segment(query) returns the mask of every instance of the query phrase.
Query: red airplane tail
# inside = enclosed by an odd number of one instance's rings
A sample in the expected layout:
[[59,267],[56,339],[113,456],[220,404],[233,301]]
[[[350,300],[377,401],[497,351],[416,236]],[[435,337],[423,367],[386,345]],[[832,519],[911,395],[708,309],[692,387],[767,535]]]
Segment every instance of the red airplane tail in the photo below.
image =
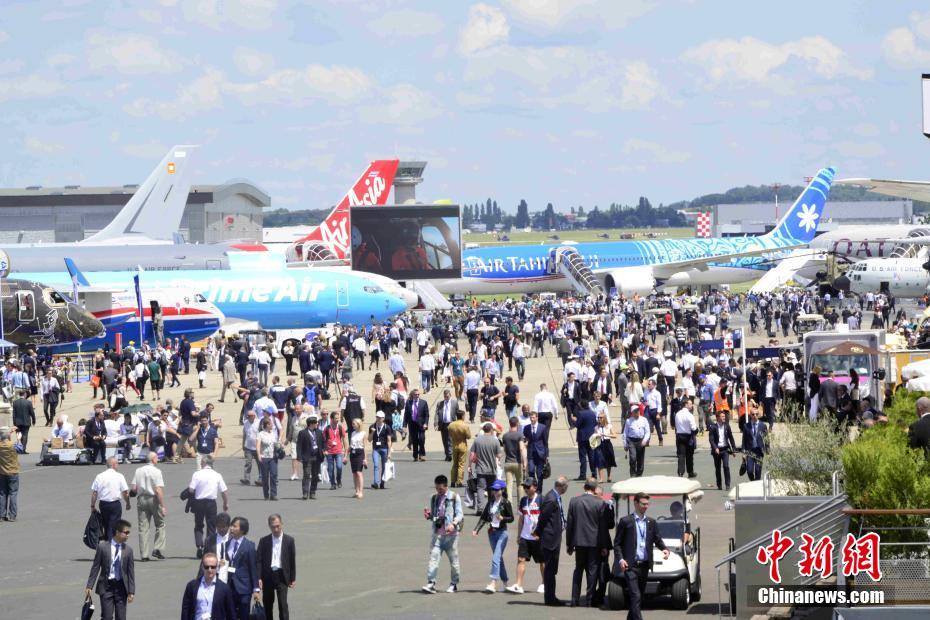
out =
[[289,261],[297,261],[327,259],[336,259],[345,260],[349,256],[350,239],[349,210],[351,206],[368,205],[381,205],[386,204],[400,160],[394,160],[378,160],[371,162],[366,170],[323,222],[307,236],[297,241],[288,248],[287,255]]

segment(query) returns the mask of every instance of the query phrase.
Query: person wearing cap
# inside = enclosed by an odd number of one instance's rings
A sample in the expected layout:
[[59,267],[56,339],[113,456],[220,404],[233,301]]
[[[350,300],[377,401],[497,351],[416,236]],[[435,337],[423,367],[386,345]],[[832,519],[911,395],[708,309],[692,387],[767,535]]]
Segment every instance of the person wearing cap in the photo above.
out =
[[[535,478],[530,477],[523,480],[524,496],[520,499],[519,506],[520,514],[518,524],[519,529],[517,579],[515,584],[506,588],[508,592],[515,594],[524,594],[523,586],[527,563],[531,560],[539,565],[541,581],[544,577],[544,564],[541,544],[539,538],[534,532],[539,518],[541,498],[537,490],[537,482]],[[543,586],[541,582],[536,592],[543,593]]]
[[376,414],[376,421],[368,428],[368,440],[371,445],[371,450],[373,465],[372,489],[385,489],[384,477],[387,463],[390,459],[392,453],[393,433],[391,427],[386,424],[386,413],[380,410]]
[[508,540],[507,524],[514,521],[513,509],[509,500],[503,496],[503,492],[507,487],[505,480],[495,479],[490,486],[490,496],[479,516],[478,521],[473,532],[473,536],[477,536],[483,526],[488,525],[488,537],[492,552],[490,575],[490,581],[484,590],[490,593],[497,593],[497,581],[500,580],[506,589],[509,580],[504,562],[503,556]]
[[324,453],[325,439],[322,432],[318,429],[319,418],[315,412],[309,414],[306,427],[298,433],[297,442],[297,458],[301,461],[303,469],[302,486],[302,499],[316,499],[316,490],[320,474],[321,464],[325,457]]
[[[668,388],[669,393],[673,392],[674,385],[678,370],[678,367],[674,359],[673,351],[666,350],[663,354],[664,360],[659,367],[659,371],[665,378]],[[666,342],[675,342],[667,338]]]

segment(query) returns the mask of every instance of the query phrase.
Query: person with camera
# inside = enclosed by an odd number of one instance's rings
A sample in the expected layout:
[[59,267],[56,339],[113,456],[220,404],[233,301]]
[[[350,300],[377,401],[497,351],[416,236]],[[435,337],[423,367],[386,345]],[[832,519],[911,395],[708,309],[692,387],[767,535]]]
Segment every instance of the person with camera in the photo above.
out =
[[456,593],[461,573],[458,551],[458,535],[463,525],[464,519],[461,497],[456,493],[448,489],[448,478],[444,475],[438,475],[434,480],[435,492],[430,499],[429,506],[423,509],[424,518],[431,522],[431,530],[432,534],[427,572],[427,584],[421,588],[426,593],[437,593],[436,580],[441,556],[444,552],[450,561],[451,569],[451,583],[445,592]]

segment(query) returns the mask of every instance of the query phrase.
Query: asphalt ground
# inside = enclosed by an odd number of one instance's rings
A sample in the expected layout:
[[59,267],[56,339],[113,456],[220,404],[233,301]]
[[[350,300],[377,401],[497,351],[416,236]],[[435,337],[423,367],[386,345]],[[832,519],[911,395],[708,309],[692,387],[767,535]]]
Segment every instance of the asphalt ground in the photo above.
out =
[[[466,531],[459,542],[462,578],[459,594],[426,595],[419,590],[424,582],[431,528],[422,515],[436,474],[450,472],[443,458],[439,433],[430,429],[427,438],[428,461],[414,464],[408,449],[395,453],[398,476],[385,491],[366,488],[364,500],[354,500],[348,467],[340,490],[332,491],[322,485],[315,501],[301,501],[300,481],[289,481],[290,461],[280,463],[279,502],[264,502],[260,488],[240,485],[242,466],[238,403],[217,403],[220,386],[219,373],[209,373],[206,388],[196,390],[197,403],[216,402],[226,444],[216,465],[229,485],[231,515],[248,517],[253,541],[267,533],[266,517],[276,511],[283,516],[285,531],[295,537],[298,551],[297,586],[290,594],[291,610],[295,618],[482,618],[503,614],[516,618],[592,617],[612,613],[593,609],[555,609],[542,606],[542,595],[534,592],[541,579],[534,566],[527,571],[526,595],[485,594],[491,555],[485,534],[470,536],[477,518],[466,510]],[[77,619],[93,554],[81,541],[89,507],[90,484],[102,466],[36,466],[39,442],[51,430],[40,426],[32,430],[29,455],[21,456],[19,519],[14,523],[0,523],[4,560],[0,566],[0,617],[21,619]],[[193,518],[178,497],[194,470],[192,459],[179,465],[163,464],[168,502],[166,561],[140,562],[134,502],[128,517],[134,528],[128,543],[136,550],[136,599],[129,609],[130,618],[178,617],[184,585],[198,571],[193,538]],[[699,437],[695,465],[705,495],[692,515],[694,525],[702,529],[703,598],[686,612],[671,610],[668,598],[648,601],[646,617],[658,618],[713,615],[717,612],[716,575],[712,565],[726,553],[733,526],[732,513],[724,510],[724,492],[716,490],[706,435]],[[525,380],[520,383],[523,403],[533,397],[540,382],[561,386],[561,365],[549,346],[545,357],[528,360]],[[578,474],[577,453],[563,414],[557,421],[551,435],[553,476]],[[677,474],[674,440],[647,449],[645,474]],[[60,411],[69,414],[71,423],[89,415],[93,404],[88,384],[81,384],[66,398]],[[574,559],[562,551],[557,596],[569,600]],[[509,573],[515,578],[517,529],[514,524],[504,559]],[[355,384],[368,402],[373,371],[355,371]],[[183,386],[162,392],[179,403],[184,387],[196,386],[195,374],[182,375]],[[622,450],[616,450],[620,468],[613,473],[614,481],[628,477]],[[437,585],[448,585],[449,567],[444,558]],[[572,482],[566,500],[582,492],[581,482]],[[137,465],[119,466],[130,482]],[[735,315],[735,325],[742,325],[748,315]],[[442,394],[435,389],[428,396],[431,402]],[[762,344],[762,338],[750,338],[750,345]],[[611,418],[616,421],[619,411],[611,406]],[[408,355],[408,368],[415,369],[415,361]],[[366,472],[366,485],[370,483],[371,469]],[[336,407],[335,398],[324,405]]]

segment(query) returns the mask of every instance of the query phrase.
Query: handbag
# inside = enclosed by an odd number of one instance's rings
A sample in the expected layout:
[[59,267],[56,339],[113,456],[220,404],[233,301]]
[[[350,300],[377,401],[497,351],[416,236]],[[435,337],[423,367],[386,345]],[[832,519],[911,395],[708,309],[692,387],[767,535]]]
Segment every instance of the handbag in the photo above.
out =
[[542,479],[547,479],[551,477],[551,468],[550,464],[547,460],[543,466],[541,476]]
[[385,480],[396,480],[396,468],[392,459],[387,459],[385,466]]
[[274,458],[277,460],[282,460],[286,458],[286,453],[283,447],[279,444],[275,444],[274,451]]
[[90,381],[91,385],[96,388],[100,386],[100,376],[95,374],[91,376]]
[[83,604],[80,617],[81,620],[91,620],[94,615],[95,609],[92,598],[93,597],[87,596]]
[[264,608],[261,603],[255,603],[253,606],[249,615],[249,620],[266,620],[266,616]]

